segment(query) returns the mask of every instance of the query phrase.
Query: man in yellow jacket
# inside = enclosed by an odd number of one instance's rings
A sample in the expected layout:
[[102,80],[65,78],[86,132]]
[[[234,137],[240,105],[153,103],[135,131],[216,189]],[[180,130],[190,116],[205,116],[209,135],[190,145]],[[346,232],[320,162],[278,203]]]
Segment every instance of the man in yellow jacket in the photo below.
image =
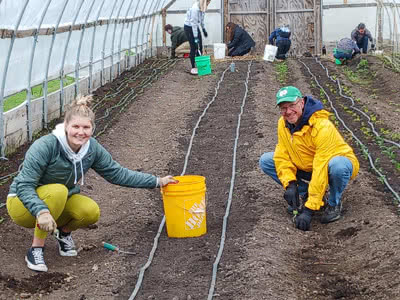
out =
[[[329,118],[329,112],[323,109],[322,103],[309,96],[303,97],[300,91],[291,85],[279,90],[276,96],[281,116],[278,122],[278,143],[274,152],[264,153],[260,159],[260,166],[263,172],[270,176],[285,189],[284,197],[289,205],[288,209],[290,213],[297,211],[301,213],[295,217],[296,227],[305,231],[309,230],[313,212],[319,210],[324,204],[323,199],[329,183],[329,199],[321,219],[321,223],[328,223],[338,220],[341,216],[342,203],[341,198],[343,192],[350,179],[354,179],[359,171],[359,163],[352,149],[345,141]],[[299,195],[305,201],[304,207],[300,207]]]

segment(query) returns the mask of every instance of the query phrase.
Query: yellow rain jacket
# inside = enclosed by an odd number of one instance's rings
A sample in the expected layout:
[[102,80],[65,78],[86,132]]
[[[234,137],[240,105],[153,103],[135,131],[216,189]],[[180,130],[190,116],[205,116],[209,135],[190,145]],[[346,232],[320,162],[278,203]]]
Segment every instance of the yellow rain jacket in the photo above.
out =
[[[328,118],[330,113],[325,110],[318,110],[312,113],[305,125],[291,133],[282,116],[278,123],[278,143],[275,150],[274,156],[274,160],[278,177],[285,189],[288,185],[290,181],[296,181],[296,173],[298,169],[307,172],[312,172],[312,176],[308,190],[308,199],[304,206],[312,210],[319,210],[324,204],[322,200],[328,184],[328,163],[333,157],[340,156],[346,157],[351,161],[353,168],[351,179],[355,178],[359,170],[359,163],[352,149],[344,140],[336,128]],[[312,97],[307,97],[307,101],[317,103]]]

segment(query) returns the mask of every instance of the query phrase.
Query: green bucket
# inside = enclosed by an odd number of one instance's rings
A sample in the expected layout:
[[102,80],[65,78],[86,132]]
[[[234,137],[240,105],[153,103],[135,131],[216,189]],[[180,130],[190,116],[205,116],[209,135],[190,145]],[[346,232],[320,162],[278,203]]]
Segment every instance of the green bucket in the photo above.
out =
[[198,75],[201,76],[211,74],[211,63],[210,56],[196,56],[195,59],[196,66],[198,70]]

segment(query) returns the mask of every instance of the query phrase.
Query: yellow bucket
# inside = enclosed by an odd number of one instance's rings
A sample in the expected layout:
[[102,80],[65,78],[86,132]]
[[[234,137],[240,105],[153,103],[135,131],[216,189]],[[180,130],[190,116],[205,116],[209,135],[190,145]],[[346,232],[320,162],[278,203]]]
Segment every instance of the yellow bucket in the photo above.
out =
[[181,238],[190,237],[196,237],[206,234],[206,190],[205,177],[194,175],[186,175],[184,176],[176,176],[173,178],[179,181],[177,184],[169,184],[161,189],[163,199],[164,209],[166,220],[167,233],[169,237]]

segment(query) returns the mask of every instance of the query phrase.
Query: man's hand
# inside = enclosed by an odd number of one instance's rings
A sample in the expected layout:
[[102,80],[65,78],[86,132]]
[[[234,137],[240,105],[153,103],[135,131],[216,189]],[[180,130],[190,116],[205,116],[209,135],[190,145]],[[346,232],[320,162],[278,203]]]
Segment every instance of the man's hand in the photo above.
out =
[[164,177],[163,177],[159,179],[160,188],[161,187],[163,187],[169,184],[169,183],[173,183],[175,184],[179,182],[172,177],[174,176],[169,175]]
[[39,228],[39,229],[43,230],[47,232],[54,232],[54,231],[57,227],[57,225],[54,219],[50,213],[50,212],[45,211],[45,212],[39,214],[37,218],[37,224]]
[[375,44],[372,43],[371,46],[371,50],[375,50]]
[[291,181],[287,187],[285,192],[284,194],[284,198],[288,203],[294,210],[297,210],[299,206],[299,194],[298,190],[297,183],[296,181]]
[[312,217],[312,211],[306,207],[304,207],[300,215],[299,215],[295,218],[295,222],[296,228],[301,229],[299,230],[307,231],[310,229],[310,225]]
[[206,38],[208,37],[208,34],[205,28],[203,28],[203,33]]

